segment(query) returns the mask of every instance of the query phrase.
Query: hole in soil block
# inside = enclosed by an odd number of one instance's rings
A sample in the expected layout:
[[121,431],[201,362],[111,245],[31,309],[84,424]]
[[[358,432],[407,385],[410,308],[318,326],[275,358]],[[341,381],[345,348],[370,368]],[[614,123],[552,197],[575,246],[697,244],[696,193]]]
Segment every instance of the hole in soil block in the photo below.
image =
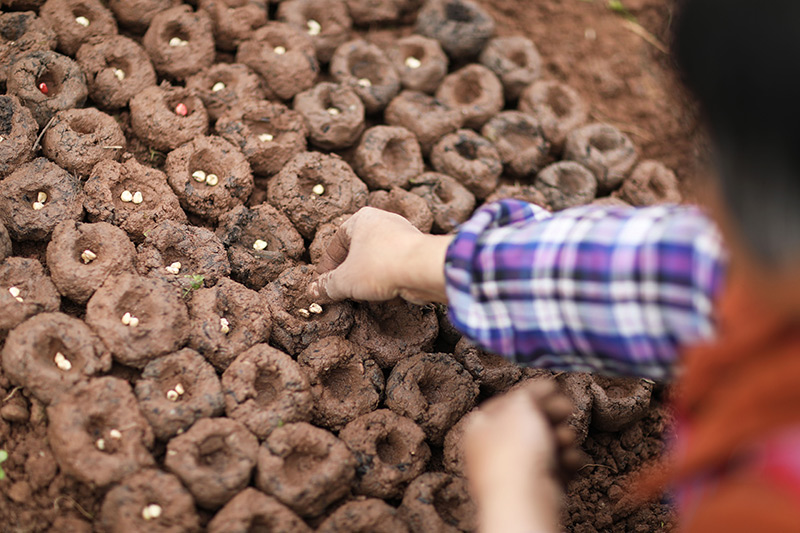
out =
[[316,185],[321,184],[327,189],[328,185],[326,181],[318,169],[312,168],[306,166],[306,167],[301,168],[298,174],[298,186],[301,195],[309,197],[311,196],[315,196],[313,190]]
[[49,69],[36,80],[36,85],[43,94],[45,94],[42,89],[43,85],[46,86],[46,96],[51,97],[57,96],[61,88],[61,80],[63,77],[61,72],[56,72],[55,66],[53,69]]
[[463,507],[470,504],[458,498],[457,495],[445,490],[437,490],[434,496],[433,505],[438,515],[448,524],[456,526],[459,524],[464,513]]
[[569,114],[572,107],[569,95],[564,92],[560,86],[553,86],[548,90],[546,102],[549,107],[553,110],[557,117],[561,118]]
[[247,529],[247,533],[272,533],[274,530],[272,521],[269,519],[259,515],[254,517],[251,521]]
[[481,97],[483,91],[478,73],[474,72],[468,72],[461,76],[458,80],[455,88],[453,94],[457,102],[462,105],[468,105]]
[[474,143],[467,141],[461,141],[455,145],[456,150],[461,157],[468,160],[473,160],[477,159],[477,148]]
[[419,381],[418,385],[420,392],[425,398],[430,405],[433,405],[447,400],[447,395],[445,389],[439,384],[435,376],[429,376],[426,375]]
[[528,67],[528,55],[522,50],[515,50],[508,55],[509,59],[516,65],[521,68]]
[[361,372],[356,364],[350,364],[334,368],[322,377],[322,385],[338,400],[346,400],[352,392],[353,384],[360,381]]
[[445,8],[445,15],[447,19],[462,23],[466,23],[472,21],[473,15],[470,9],[460,2],[449,2]]
[[214,174],[218,176],[223,176],[227,174],[227,169],[220,168],[218,156],[215,154],[208,150],[202,149],[192,154],[189,164],[189,169],[190,173],[200,170],[208,174]]
[[201,442],[197,447],[199,456],[198,461],[199,464],[213,469],[219,471],[223,471],[227,469],[227,465],[230,458],[227,446],[223,437],[219,435],[212,435]]
[[125,313],[129,313],[139,319],[139,327],[151,319],[150,307],[151,305],[149,301],[143,300],[141,294],[136,292],[126,291],[118,301],[115,310],[117,315],[121,318]]
[[302,483],[304,479],[308,477],[311,473],[318,469],[319,465],[324,461],[325,457],[321,457],[316,454],[314,450],[304,450],[300,451],[295,451],[285,458],[283,464],[283,469],[288,480],[293,483]]
[[389,171],[396,172],[403,168],[408,162],[408,152],[405,147],[405,141],[402,139],[390,139],[384,148],[382,154],[382,159]]
[[604,132],[590,137],[589,142],[590,145],[602,152],[611,151],[618,147],[620,143],[618,138],[610,133]]
[[407,44],[402,47],[403,56],[407,58],[410,57],[416,58],[418,60],[423,61],[426,55],[426,51],[424,47],[417,45],[411,44]]
[[388,434],[380,439],[376,444],[376,451],[379,458],[382,462],[388,465],[396,465],[405,460],[408,455],[407,443],[403,436],[395,429],[391,429]]
[[163,41],[169,43],[171,40],[176,38],[182,41],[188,42],[190,38],[190,34],[183,26],[180,22],[172,21],[166,25],[163,31],[162,36]]
[[57,353],[62,354],[71,365],[71,369],[66,371],[79,370],[82,365],[82,361],[77,358],[68,350],[66,346],[60,338],[50,338],[44,350],[38,351],[37,356],[46,364],[58,367],[55,361],[55,357]]
[[263,408],[267,408],[280,397],[281,383],[280,376],[275,372],[259,371],[258,375],[254,383],[254,388],[256,392],[256,396],[255,400],[257,404]]
[[352,75],[358,79],[367,79],[373,84],[380,84],[384,81],[381,72],[381,65],[380,58],[376,57],[368,51],[352,54],[349,59],[349,70]]
[[97,122],[85,115],[80,115],[72,118],[69,123],[70,128],[74,131],[81,134],[86,135],[94,133],[98,126]]
[[186,108],[186,117],[190,116],[195,110],[192,100],[189,95],[182,91],[177,94],[173,94],[164,99],[166,106],[170,113],[176,113],[176,109],[179,104],[183,104]]

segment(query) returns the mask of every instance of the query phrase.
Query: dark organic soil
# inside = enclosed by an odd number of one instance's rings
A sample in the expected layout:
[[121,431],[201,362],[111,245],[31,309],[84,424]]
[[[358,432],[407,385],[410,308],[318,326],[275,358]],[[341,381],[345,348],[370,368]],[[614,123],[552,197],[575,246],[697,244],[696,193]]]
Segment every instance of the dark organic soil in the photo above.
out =
[[[50,25],[31,11],[25,12],[8,12],[0,14],[0,82],[5,83],[11,66],[18,57],[28,52],[53,50],[57,42],[57,37]],[[9,2],[3,2],[3,8],[7,6]]]
[[337,533],[346,531],[352,533],[409,533],[408,527],[395,508],[378,499],[361,500],[351,501],[340,507],[325,520],[317,530],[317,533]]
[[435,233],[449,233],[461,223],[467,220],[473,211],[476,203],[475,196],[463,185],[457,180],[448,175],[433,172],[429,172],[417,176],[413,181],[414,186],[410,191],[426,200],[434,219],[433,229]]
[[465,367],[484,392],[495,394],[504,392],[510,388],[520,379],[522,372],[520,368],[502,356],[485,352],[469,342],[465,336],[455,345],[454,358]]
[[255,531],[282,531],[296,533],[311,533],[311,529],[292,511],[275,499],[253,488],[246,488],[229,501],[215,516],[208,525],[208,533],[247,533]]
[[30,110],[21,103],[19,99],[12,95],[2,95],[0,99],[0,134],[3,138],[0,148],[0,178],[10,173],[20,165],[30,160],[33,156],[32,148],[37,136],[38,127]]
[[420,174],[423,169],[423,161],[420,148],[415,136],[409,131],[402,127],[376,126],[365,131],[354,153],[353,162],[353,167],[357,174],[367,185],[371,189],[389,189],[393,187],[407,187],[411,179]]
[[[208,129],[208,114],[200,98],[192,91],[178,87],[151,86],[139,92],[130,99],[131,126],[138,137],[149,146],[157,150],[168,151],[176,148],[190,141],[196,136],[205,134]],[[180,105],[185,106],[185,114],[180,114],[176,111]]]
[[379,190],[370,193],[367,204],[372,207],[395,213],[404,217],[422,232],[427,233],[431,231],[434,222],[434,218],[426,200],[420,196],[399,187],[392,187],[389,191]]
[[4,309],[0,317],[0,332],[11,330],[28,318],[42,312],[54,312],[59,309],[60,299],[56,287],[44,271],[42,264],[35,259],[30,259],[19,257],[9,257],[0,263],[0,308]]
[[364,105],[358,95],[351,87],[328,82],[324,82],[296,95],[293,108],[303,116],[308,127],[308,132],[310,141],[321,148],[329,150],[347,148],[356,142],[364,129],[364,122],[365,110]]
[[[198,72],[186,80],[186,87],[200,96],[212,121],[219,119],[223,114],[241,104],[262,101],[265,97],[265,92],[261,81],[257,75],[245,65],[237,64],[217,63]],[[221,4],[225,2],[217,2]]]
[[439,472],[430,472],[420,476],[411,483],[404,495],[399,511],[405,518],[412,533],[453,533],[474,531],[477,527],[477,514],[475,506],[469,496],[466,479]]
[[[117,25],[112,13],[100,0],[47,0],[40,10],[40,17],[54,29],[58,39],[58,50],[65,54],[74,55],[82,44],[92,37],[100,37],[111,36],[117,33]],[[85,27],[78,23],[78,17],[84,17],[88,23]]]
[[[180,5],[157,13],[151,21],[142,41],[143,46],[150,56],[156,71],[162,76],[177,80],[184,80],[204,68],[211,66],[215,56],[215,48],[212,30],[212,22],[207,12],[202,10],[195,12],[187,5]],[[181,40],[181,44],[175,45],[173,39]]]

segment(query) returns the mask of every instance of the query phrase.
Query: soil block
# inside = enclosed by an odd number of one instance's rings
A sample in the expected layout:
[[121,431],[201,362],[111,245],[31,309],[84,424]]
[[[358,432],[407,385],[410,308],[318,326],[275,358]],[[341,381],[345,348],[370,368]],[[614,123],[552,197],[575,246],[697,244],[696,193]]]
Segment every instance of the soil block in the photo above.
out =
[[119,24],[139,33],[143,33],[147,29],[155,15],[160,12],[170,8],[182,4],[181,0],[108,0],[107,4],[114,14]]
[[547,161],[550,146],[544,137],[540,124],[535,118],[528,114],[517,111],[504,111],[496,115],[485,124],[481,131],[482,135],[493,143],[499,154],[505,170],[512,177],[532,179]]
[[524,90],[520,96],[518,104],[519,110],[534,116],[540,122],[545,138],[550,142],[553,153],[560,154],[566,137],[569,132],[583,124],[588,119],[588,111],[587,106],[576,90],[565,84],[551,80],[549,81],[537,81]]
[[438,140],[444,136],[457,130],[464,124],[464,118],[459,109],[451,108],[432,96],[417,91],[403,91],[389,103],[385,111],[384,116],[387,124],[394,126],[401,126],[411,131],[417,138],[423,154],[427,155]]
[[397,22],[402,18],[413,13],[419,6],[420,0],[346,0],[349,11],[355,23],[361,26],[365,26]]
[[120,35],[89,39],[78,51],[76,58],[86,77],[91,99],[101,108],[116,109],[125,107],[133,97],[145,89],[156,85],[156,74],[149,56],[142,46],[130,38]]
[[406,190],[398,187],[393,187],[388,191],[379,190],[370,193],[368,200],[368,205],[372,207],[399,214],[405,218],[421,231],[425,233],[429,233],[433,225],[433,215],[429,209],[427,201],[421,197]]
[[460,182],[466,187],[479,199],[486,198],[496,187],[503,168],[499,153],[490,141],[469,129],[461,129],[442,138],[434,147],[430,155],[431,162],[436,171],[451,176]]
[[[199,519],[192,496],[174,475],[155,469],[144,469],[128,477],[108,492],[103,502],[97,524],[100,533],[144,531],[151,533],[196,533],[200,531]],[[156,505],[160,511],[156,517],[144,510]]]
[[487,67],[499,78],[503,85],[506,101],[516,101],[524,89],[541,77],[542,67],[542,61],[537,49],[530,39],[520,36],[495,37],[489,41],[481,53],[479,59],[480,63]]
[[464,367],[457,362],[450,354],[434,353],[420,353],[401,361],[395,366],[387,380],[385,405],[400,415],[410,417],[423,429],[431,442],[437,445],[441,444],[448,429],[464,414],[471,409],[479,392],[479,388]]
[[92,37],[105,37],[117,34],[117,24],[111,11],[99,0],[47,0],[41,8],[39,13],[43,20],[49,24],[56,33],[58,42],[58,51],[71,56],[75,54],[82,44]]
[[306,150],[307,127],[302,115],[280,103],[263,101],[249,101],[239,104],[223,114],[215,124],[215,128],[218,134],[239,148],[248,160],[254,173],[264,176],[271,176],[280,171],[291,158]]
[[240,44],[236,56],[236,62],[246,64],[264,79],[269,99],[278,98],[287,100],[313,86],[320,69],[316,58],[314,45],[307,33],[287,24],[276,22],[268,22],[253,33],[252,38]]
[[150,361],[145,367],[139,380],[135,383],[135,392],[138,399],[140,408],[152,427],[157,439],[167,440],[189,428],[198,419],[223,415],[224,409],[224,401],[220,381],[213,367],[199,353],[187,348]]
[[618,207],[629,208],[633,206],[629,203],[616,196],[606,196],[598,198],[592,201],[590,205],[594,205],[606,207]]
[[343,215],[326,224],[321,225],[318,229],[313,240],[309,246],[309,256],[312,264],[317,265],[327,252],[330,243],[339,227],[352,215]]
[[[167,183],[167,177],[163,172],[140,164],[132,157],[122,163],[106,160],[102,161],[95,166],[84,186],[84,192],[86,196],[85,207],[91,221],[107,222],[119,227],[125,231],[136,241],[142,241],[146,233],[160,223],[168,220],[180,223],[186,223],[186,216],[180,206],[178,199]],[[126,190],[132,196],[141,192],[142,203],[127,200]]]
[[153,86],[142,90],[130,100],[131,125],[135,133],[147,146],[156,150],[167,151],[174,149],[190,141],[197,136],[206,134],[209,124],[208,115],[201,100],[193,91],[179,87],[161,86]]
[[545,195],[532,185],[514,185],[502,184],[496,188],[494,192],[485,199],[485,204],[487,204],[504,199],[515,199],[537,205],[551,211],[550,205],[545,196]]
[[313,532],[295,513],[275,499],[251,487],[248,487],[231,499],[214,517],[208,524],[208,533],[247,533],[260,531],[265,532],[309,533]]
[[566,139],[564,151],[564,158],[568,160],[574,160],[589,169],[596,177],[599,190],[604,191],[617,189],[637,161],[636,149],[629,137],[613,126],[607,124],[597,123],[584,126],[569,133]]
[[0,332],[11,330],[29,318],[40,313],[59,311],[61,299],[55,286],[46,274],[40,262],[35,259],[16,257],[8,257],[0,263],[0,308],[4,309],[0,317]]
[[78,383],[98,374],[106,372],[111,369],[111,355],[99,339],[86,324],[79,320],[60,313],[41,313],[26,321],[10,332],[2,352],[3,369],[13,383],[23,386],[44,404],[49,404],[57,397],[68,391]]
[[30,110],[22,104],[18,98],[12,95],[0,95],[0,140],[0,179],[31,159],[34,155],[32,149],[38,134],[38,126]]
[[308,134],[311,142],[322,149],[331,150],[346,148],[352,145],[357,141],[364,129],[365,108],[361,100],[354,90],[350,87],[328,82],[323,82],[306,91],[299,93],[294,99],[294,109],[302,115],[308,128]]
[[78,220],[82,219],[84,197],[78,180],[68,172],[43,157],[39,157],[31,162],[22,165],[0,182],[0,219],[6,227],[12,239],[42,241],[48,239],[54,229],[60,222]]
[[186,80],[186,87],[201,98],[212,122],[218,120],[220,116],[241,104],[252,101],[262,101],[266,96],[261,79],[249,68],[245,65],[239,64],[217,63],[198,72]]
[[60,110],[55,116],[50,128],[46,131],[42,139],[42,150],[44,155],[69,172],[80,177],[88,176],[95,164],[104,159],[117,160],[126,146],[126,139],[120,126],[114,118],[94,108]]
[[471,417],[474,413],[478,412],[476,408],[462,416],[447,432],[443,444],[443,456],[442,460],[444,468],[447,472],[456,476],[465,476],[466,470],[464,452],[464,437],[465,429],[470,422]]
[[363,348],[340,337],[327,337],[312,343],[298,356],[297,360],[308,379],[314,404],[312,419],[314,424],[337,432],[352,420],[377,408],[384,391],[384,376],[377,364]]
[[109,349],[116,360],[125,365],[142,368],[151,360],[161,355],[175,351],[184,344],[188,336],[188,314],[185,305],[176,291],[165,281],[152,278],[143,278],[129,273],[109,277],[90,299],[87,306],[86,321],[97,333]]
[[462,115],[466,127],[477,129],[481,128],[488,120],[502,109],[504,104],[503,87],[500,81],[490,69],[478,64],[470,64],[446,76],[436,92],[436,98],[448,107],[458,110]]
[[408,527],[395,508],[378,499],[368,499],[351,501],[341,506],[324,521],[317,529],[317,533],[339,533],[343,532],[354,533],[409,533]]
[[678,204],[682,199],[678,182],[674,172],[658,161],[646,160],[639,163],[633,170],[628,178],[624,180],[619,191],[619,196],[624,200],[634,206],[646,206],[665,203]]
[[365,205],[368,193],[367,186],[358,178],[349,165],[337,156],[313,152],[306,152],[296,156],[274,177],[268,183],[267,196],[270,203],[287,215],[301,235],[312,240],[317,227],[343,214],[353,213]]
[[142,45],[150,56],[156,71],[163,77],[181,81],[203,69],[211,66],[215,57],[215,46],[212,21],[207,12],[199,10],[195,12],[189,5],[180,5],[159,12],[154,15],[142,40]]
[[355,150],[353,157],[353,168],[370,189],[389,189],[393,187],[407,187],[411,179],[422,173],[424,165],[420,148],[415,136],[408,130],[402,127],[379,125],[365,131]]
[[433,172],[427,172],[412,180],[415,186],[409,191],[425,199],[434,218],[433,231],[437,233],[449,233],[471,216],[475,206],[475,197],[465,186],[455,179],[447,175]]
[[240,0],[199,0],[197,4],[199,9],[206,11],[210,16],[212,21],[216,48],[230,52],[235,51],[238,45],[250,38],[255,30],[266,24],[268,17],[268,0],[248,0],[244,2]]
[[282,348],[291,355],[299,354],[315,340],[329,336],[346,336],[353,324],[354,314],[352,305],[346,301],[332,303],[321,306],[321,312],[312,313],[313,306],[307,295],[308,285],[317,277],[313,267],[302,265],[287,270],[261,291],[269,303],[273,318],[272,343]]
[[424,36],[438,40],[444,49],[451,57],[462,60],[477,56],[494,33],[495,26],[494,21],[488,13],[475,2],[468,0],[428,0],[418,13],[415,32]]
[[313,403],[308,380],[298,364],[284,353],[266,344],[258,344],[239,354],[221,376],[225,399],[226,415],[242,423],[259,438],[265,438],[275,429],[287,423],[310,421]]
[[567,422],[570,428],[574,431],[577,445],[582,445],[588,436],[589,427],[592,417],[592,408],[594,401],[593,393],[591,389],[594,383],[593,377],[590,373],[566,372],[556,377],[560,391],[569,398],[573,406],[573,411]]
[[154,466],[154,461],[149,451],[154,441],[152,429],[140,411],[130,385],[124,380],[111,377],[100,377],[73,387],[47,408],[48,425],[47,434],[51,449],[62,471],[87,484],[103,487],[116,482],[144,467]]
[[652,381],[635,378],[609,378],[601,376],[592,376],[592,382],[590,389],[594,400],[592,410],[591,424],[595,428],[602,431],[617,431],[642,418],[649,408],[653,385]]
[[221,137],[213,136],[198,136],[188,143],[170,152],[166,159],[165,170],[169,184],[178,197],[184,210],[210,220],[215,221],[223,214],[233,208],[244,203],[253,191],[253,178],[248,161],[238,148]]
[[399,512],[405,519],[412,533],[455,533],[476,531],[478,524],[476,506],[470,498],[466,479],[441,472],[429,472],[420,476],[411,483],[405,493]]
[[189,339],[189,346],[197,350],[219,370],[225,370],[238,354],[259,343],[266,342],[269,338],[271,330],[271,317],[268,305],[263,296],[228,278],[221,278],[214,287],[201,289],[194,292],[188,304],[191,328]]
[[562,161],[552,164],[542,170],[537,176],[534,185],[543,195],[553,210],[557,211],[590,203],[594,198],[597,192],[597,180],[594,174],[581,164],[573,161]]
[[395,498],[401,495],[406,484],[424,472],[431,453],[425,441],[425,434],[421,428],[410,419],[399,415],[387,409],[382,409],[364,415],[349,423],[340,433],[340,437],[355,456],[357,464],[357,481],[354,489],[356,493],[384,499]]
[[258,453],[258,465],[255,483],[259,489],[273,496],[303,517],[313,517],[321,515],[329,505],[348,494],[355,476],[355,459],[345,444],[330,432],[303,422],[281,426],[274,430],[261,446]]
[[486,352],[471,343],[465,336],[455,345],[454,358],[465,367],[484,392],[490,395],[499,394],[508,390],[523,376],[520,367],[502,356]]
[[88,90],[85,77],[79,66],[71,59],[52,51],[36,51],[19,56],[9,71],[6,84],[7,94],[16,96],[32,113],[34,118],[41,128],[45,126],[52,116],[59,111],[83,106],[88,94]]
[[279,20],[307,33],[313,42],[318,60],[323,64],[329,62],[336,48],[349,39],[352,23],[347,5],[343,0],[285,0],[278,5],[277,16]]
[[447,73],[449,62],[448,58],[438,41],[418,35],[409,35],[393,42],[386,52],[387,56],[393,64],[400,77],[401,84],[404,89],[429,93],[434,93]]
[[286,216],[271,205],[265,203],[251,208],[240,206],[220,217],[216,233],[226,247],[234,279],[254,290],[259,290],[297,262],[305,250],[303,239]]
[[258,439],[237,421],[226,418],[205,418],[199,420],[184,433],[169,441],[164,462],[164,467],[179,478],[194,497],[199,506],[210,509],[215,509],[223,506],[248,485],[258,457]]
[[20,56],[30,52],[52,50],[56,47],[57,37],[50,25],[31,11],[25,12],[12,12],[0,13],[0,83],[5,83],[11,66]]
[[7,257],[11,255],[12,251],[12,244],[10,238],[6,229],[4,225],[0,221],[0,263]]
[[343,44],[337,48],[330,60],[330,74],[340,84],[352,88],[363,102],[367,113],[376,113],[382,111],[400,90],[400,78],[392,63],[380,48],[361,39],[357,39]]
[[356,309],[354,324],[347,339],[368,350],[382,368],[390,368],[400,361],[419,352],[431,350],[438,333],[438,322],[433,306],[418,306],[398,298],[387,302],[361,302]]

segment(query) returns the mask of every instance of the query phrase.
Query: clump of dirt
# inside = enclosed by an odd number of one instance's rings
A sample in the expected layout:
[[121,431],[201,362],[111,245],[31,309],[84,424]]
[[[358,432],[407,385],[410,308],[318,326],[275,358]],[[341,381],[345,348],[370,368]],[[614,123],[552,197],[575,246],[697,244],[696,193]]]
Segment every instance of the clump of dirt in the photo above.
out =
[[397,509],[378,499],[368,499],[351,501],[341,506],[326,519],[317,529],[317,533],[337,533],[346,531],[353,533],[408,533],[409,529],[405,522],[399,515]]
[[53,50],[57,43],[57,38],[55,33],[48,23],[31,11],[24,12],[7,12],[0,14],[0,82],[5,83],[11,67],[18,57],[28,52]]
[[320,148],[330,150],[346,148],[352,145],[357,141],[364,129],[365,111],[364,105],[356,92],[350,87],[328,82],[324,82],[298,94],[295,98],[294,108],[303,116],[308,127],[308,133],[310,141]]
[[0,100],[0,134],[4,138],[0,146],[0,177],[7,175],[24,163],[28,162],[33,156],[33,146],[37,136],[38,127],[30,110],[20,102],[18,98],[12,95],[1,95]]
[[519,36],[510,36],[508,37],[495,37],[488,42],[480,54],[479,61],[497,75],[504,87],[504,94],[507,101],[516,101],[523,90],[539,78],[542,73],[542,59],[533,41],[525,37]]
[[46,131],[42,139],[42,148],[44,155],[71,173],[85,177],[99,161],[107,159],[117,160],[124,151],[127,142],[120,126],[111,116],[93,108],[62,110],[56,114],[50,128]]
[[490,118],[500,111],[504,106],[503,85],[491,70],[479,64],[470,64],[446,76],[436,91],[436,98],[447,106],[460,112],[464,120],[464,126],[471,128],[478,129]]
[[41,18],[50,25],[57,35],[59,52],[69,55],[74,55],[83,43],[93,37],[105,37],[117,34],[117,23],[111,11],[98,0],[47,0],[39,11]]
[[450,533],[474,531],[477,527],[477,512],[474,504],[469,496],[466,479],[445,473],[437,472],[429,472],[418,477],[411,483],[405,493],[399,511],[405,518],[412,532],[430,532]]
[[430,95],[415,91],[403,91],[389,103],[384,114],[386,122],[391,125],[404,127],[414,133],[420,145],[423,154],[428,155],[436,142],[444,136],[457,130],[464,124],[464,118],[459,109],[452,108]]
[[150,147],[162,151],[170,151],[207,132],[209,123],[208,114],[202,101],[193,91],[184,88],[165,86],[152,86],[144,89],[131,98],[130,103],[131,126],[135,134]]
[[435,92],[448,70],[449,60],[438,41],[419,35],[409,35],[394,42],[386,51],[387,56],[392,62],[400,77],[401,84],[404,89],[412,91],[418,91],[429,94]]
[[272,497],[268,496],[256,489],[248,487],[231,499],[215,516],[208,525],[208,533],[227,533],[233,531],[283,531],[299,533],[311,533],[311,529],[291,510]]
[[352,88],[362,101],[367,113],[376,113],[383,110],[399,91],[400,87],[400,79],[392,63],[380,48],[361,39],[357,39],[343,44],[337,48],[330,60],[330,74],[339,84]]
[[19,257],[8,257],[0,263],[0,304],[4,312],[0,315],[0,332],[6,332],[14,328],[29,318],[43,312],[54,312],[59,310],[60,304],[60,298],[57,289],[49,277],[45,273],[43,266],[38,260]]
[[375,126],[364,132],[360,141],[355,150],[353,158],[353,167],[358,176],[365,182],[370,189],[389,189],[393,187],[407,187],[410,181],[422,172],[424,166],[420,148],[415,136],[403,127]]
[[450,233],[460,224],[468,219],[474,209],[476,202],[475,196],[463,185],[457,180],[445,174],[430,172],[418,175],[413,181],[413,187],[410,192],[421,197],[426,201],[434,219],[433,229],[434,233]]
[[434,222],[434,218],[426,200],[419,196],[399,187],[392,187],[389,191],[379,190],[373,192],[369,194],[367,205],[373,207],[398,214],[410,221],[416,228],[425,233],[430,233]]
[[279,4],[276,15],[279,20],[307,33],[311,38],[315,48],[318,60],[322,63],[328,63],[336,49],[342,44],[348,40],[352,26],[352,20],[346,2],[339,0],[287,0]]
[[215,56],[215,45],[212,30],[212,22],[207,12],[200,10],[194,12],[189,5],[180,5],[159,12],[152,19],[142,40],[142,44],[149,55],[157,72],[163,77],[181,81],[212,64]]
[[436,171],[453,177],[470,190],[477,198],[482,199],[489,195],[496,187],[503,168],[500,155],[492,143],[472,130],[462,129],[442,137],[434,147],[430,156],[431,162]]

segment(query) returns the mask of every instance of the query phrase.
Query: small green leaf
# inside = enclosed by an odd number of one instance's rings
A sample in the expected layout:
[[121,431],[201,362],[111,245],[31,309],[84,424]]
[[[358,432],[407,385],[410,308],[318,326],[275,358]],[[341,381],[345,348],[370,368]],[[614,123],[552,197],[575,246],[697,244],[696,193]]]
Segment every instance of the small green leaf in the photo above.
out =
[[0,463],[5,462],[8,458],[8,452],[4,450],[0,450]]

